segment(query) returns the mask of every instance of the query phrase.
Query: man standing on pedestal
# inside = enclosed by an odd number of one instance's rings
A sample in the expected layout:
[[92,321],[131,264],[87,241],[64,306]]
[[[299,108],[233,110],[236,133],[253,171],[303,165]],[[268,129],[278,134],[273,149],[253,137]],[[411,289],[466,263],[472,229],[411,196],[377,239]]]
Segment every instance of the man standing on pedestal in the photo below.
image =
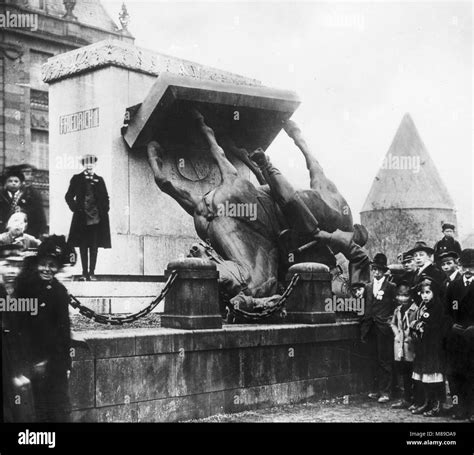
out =
[[89,281],[94,279],[95,270],[98,252],[98,248],[111,248],[111,241],[109,219],[109,198],[104,179],[93,172],[98,158],[94,155],[86,155],[81,159],[81,163],[84,167],[84,172],[74,175],[71,180],[69,188],[65,196],[66,201],[73,214],[68,240],[68,245],[80,248],[83,279]]

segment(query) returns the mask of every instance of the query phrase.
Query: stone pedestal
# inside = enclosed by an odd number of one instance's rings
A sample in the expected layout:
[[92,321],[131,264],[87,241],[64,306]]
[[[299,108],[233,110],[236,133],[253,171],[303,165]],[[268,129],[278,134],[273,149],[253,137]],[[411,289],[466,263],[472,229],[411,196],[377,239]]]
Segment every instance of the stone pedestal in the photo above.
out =
[[[118,41],[104,41],[53,57],[43,68],[43,80],[49,84],[49,127],[50,232],[68,235],[72,215],[64,199],[71,177],[82,171],[79,161],[82,155],[92,152],[98,156],[96,173],[104,178],[110,198],[110,222],[113,248],[99,251],[96,274],[147,275],[162,275],[169,261],[186,255],[197,238],[192,219],[173,199],[160,191],[155,183],[143,146],[152,138],[158,139],[167,151],[163,161],[164,170],[175,185],[200,197],[220,184],[221,176],[206,144],[194,143],[186,124],[184,112],[189,103],[200,108],[217,132],[223,131],[240,144],[268,146],[281,128],[281,120],[289,118],[299,103],[295,95],[290,92],[263,87],[259,81],[191,62],[149,51]],[[238,158],[228,156],[243,178],[253,179],[249,170]],[[81,272],[79,263],[75,271]]]
[[164,313],[161,319],[162,327],[182,329],[213,329],[222,327],[222,318],[219,311],[218,274],[214,263],[196,258],[186,258],[169,263],[166,272],[167,277],[175,269],[179,274],[165,298]]
[[287,301],[287,318],[288,322],[311,324],[328,323],[332,323],[336,320],[334,312],[329,312],[325,311],[325,303],[326,299],[332,299],[331,282],[331,275],[327,266],[319,263],[301,263],[293,265],[289,268],[287,276],[287,282],[289,282],[294,274],[298,273],[300,277],[299,281]]

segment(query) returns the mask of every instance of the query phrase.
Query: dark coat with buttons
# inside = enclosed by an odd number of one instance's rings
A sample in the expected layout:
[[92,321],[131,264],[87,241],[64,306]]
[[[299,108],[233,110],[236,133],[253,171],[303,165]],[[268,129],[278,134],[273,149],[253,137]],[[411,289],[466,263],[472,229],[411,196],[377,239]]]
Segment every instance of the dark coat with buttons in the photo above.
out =
[[19,191],[22,193],[17,202],[16,211],[12,206],[12,199],[8,191],[4,189],[0,191],[0,232],[6,231],[6,225],[10,216],[17,211],[21,211],[27,214],[28,222],[26,233],[35,237],[38,238],[47,231],[47,224],[41,195],[37,190],[30,186],[31,187],[22,187]]
[[392,332],[390,324],[396,307],[395,298],[394,300],[396,286],[389,281],[388,277],[385,278],[381,288],[379,298],[373,295],[373,280],[365,286],[364,296],[365,307],[365,311],[361,321],[361,335],[364,339],[374,325],[383,332],[389,334]]
[[445,322],[446,320],[443,305],[438,296],[435,296],[428,304],[421,303],[416,313],[415,320],[412,324],[412,332],[414,341],[415,357],[413,367],[413,371],[420,374],[424,374],[445,373],[445,357],[443,347]]
[[[87,237],[86,226],[86,215],[84,210],[86,191],[86,177],[84,172],[73,176],[70,182],[69,188],[65,196],[66,201],[73,215],[68,240],[69,245],[76,247],[81,246],[81,242]],[[100,218],[98,240],[98,247],[107,248],[111,248],[111,244],[110,225],[108,212],[110,207],[109,202],[109,198],[105,183],[102,177],[94,174],[92,179],[93,191],[97,204]]]
[[469,375],[474,377],[474,334],[459,333],[451,328],[457,323],[465,329],[469,327],[474,327],[474,281],[466,287],[463,279],[453,281],[448,287],[446,299],[446,310],[449,320],[449,331],[447,335],[447,352],[449,372],[464,375]]

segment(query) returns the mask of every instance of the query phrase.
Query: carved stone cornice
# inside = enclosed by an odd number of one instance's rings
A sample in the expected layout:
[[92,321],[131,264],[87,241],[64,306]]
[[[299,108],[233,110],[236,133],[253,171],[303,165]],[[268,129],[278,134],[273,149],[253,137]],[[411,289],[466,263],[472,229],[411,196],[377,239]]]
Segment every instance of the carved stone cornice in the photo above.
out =
[[157,53],[115,40],[106,40],[50,58],[41,70],[44,82],[50,83],[101,67],[114,66],[133,70],[152,75],[157,76],[165,72],[191,77],[239,85],[258,86],[262,85],[260,81],[174,57]]

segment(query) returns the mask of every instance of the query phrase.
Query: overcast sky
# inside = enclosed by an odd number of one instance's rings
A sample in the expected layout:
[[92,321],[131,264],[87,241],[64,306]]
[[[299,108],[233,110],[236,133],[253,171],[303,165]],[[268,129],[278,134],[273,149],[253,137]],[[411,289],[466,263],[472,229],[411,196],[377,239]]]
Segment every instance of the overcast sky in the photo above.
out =
[[[457,207],[461,237],[474,227],[473,193],[472,112],[473,99],[472,84],[472,5],[468,2],[380,2],[278,2],[254,1],[250,3],[232,1],[194,2],[164,1],[142,2],[126,0],[131,18],[130,29],[136,40],[136,45],[259,79],[265,84],[296,91],[303,102],[293,117],[300,125],[326,173],[336,184],[349,203],[356,219],[403,115],[409,112]],[[298,151],[283,132],[268,150],[275,164],[283,168],[292,181],[303,187],[308,183],[304,162]],[[117,18],[122,1],[102,1],[113,18]]]

